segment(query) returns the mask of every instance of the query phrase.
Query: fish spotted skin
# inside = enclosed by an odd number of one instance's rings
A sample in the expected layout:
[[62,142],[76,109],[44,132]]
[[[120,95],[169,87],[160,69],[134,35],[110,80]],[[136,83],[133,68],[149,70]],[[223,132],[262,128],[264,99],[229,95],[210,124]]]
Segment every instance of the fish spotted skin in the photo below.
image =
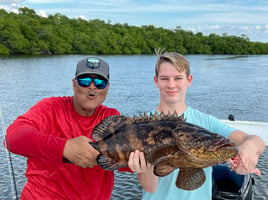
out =
[[225,162],[229,159],[236,157],[238,151],[234,144],[228,139],[218,134],[209,132],[209,131],[196,125],[186,122],[183,115],[179,117],[176,113],[166,115],[157,113],[148,115],[145,112],[144,115],[129,117],[122,115],[111,116],[105,119],[96,126],[92,132],[92,137],[96,142],[89,143],[100,152],[97,158],[97,164],[106,170],[115,170],[127,166],[130,153],[136,150],[144,152],[146,160],[154,166],[154,174],[161,177],[167,175],[176,169],[180,168],[176,184],[177,187],[186,190],[191,190],[196,189],[202,185],[206,178],[203,169],[204,168]]

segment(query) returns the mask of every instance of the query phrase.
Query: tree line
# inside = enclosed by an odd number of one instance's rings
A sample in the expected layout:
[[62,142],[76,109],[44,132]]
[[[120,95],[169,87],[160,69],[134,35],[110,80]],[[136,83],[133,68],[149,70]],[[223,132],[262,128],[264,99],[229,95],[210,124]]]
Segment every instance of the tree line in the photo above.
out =
[[19,9],[18,14],[12,12],[8,13],[4,9],[0,9],[0,55],[14,55],[25,54],[29,55],[52,54],[153,54],[156,49],[164,49],[167,51],[175,51],[184,54],[230,54],[241,55],[268,54],[268,43],[256,42],[251,42],[246,35],[236,36],[230,36],[224,33],[222,36],[212,33],[206,37],[201,32],[194,34],[193,32],[184,30],[179,26],[173,30],[156,27],[152,25],[142,26],[131,26],[127,24],[112,24],[99,19],[85,20],[80,18],[76,19],[69,18],[59,13],[46,17],[42,17],[36,14],[34,10],[25,7]]

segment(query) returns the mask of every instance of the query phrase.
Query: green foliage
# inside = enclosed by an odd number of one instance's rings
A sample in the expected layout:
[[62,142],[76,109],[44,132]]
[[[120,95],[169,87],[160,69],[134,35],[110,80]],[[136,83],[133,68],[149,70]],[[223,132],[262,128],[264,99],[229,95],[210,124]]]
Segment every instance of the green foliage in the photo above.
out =
[[10,54],[9,49],[7,48],[2,44],[0,44],[0,55],[5,55],[6,56]]
[[241,35],[241,37],[224,35],[220,36],[213,33],[206,37],[201,33],[195,34],[189,31],[183,31],[179,25],[175,30],[170,30],[162,28],[158,28],[152,25],[138,27],[125,24],[113,24],[97,19],[92,20],[76,19],[71,19],[59,13],[51,15],[46,18],[37,15],[34,10],[25,7],[19,9],[19,14],[9,13],[0,8],[0,55],[33,54],[130,54],[153,54],[155,49],[161,48],[167,51],[175,51],[184,54],[235,54],[239,55],[258,54],[268,54],[268,43],[254,42],[250,42],[246,35]]

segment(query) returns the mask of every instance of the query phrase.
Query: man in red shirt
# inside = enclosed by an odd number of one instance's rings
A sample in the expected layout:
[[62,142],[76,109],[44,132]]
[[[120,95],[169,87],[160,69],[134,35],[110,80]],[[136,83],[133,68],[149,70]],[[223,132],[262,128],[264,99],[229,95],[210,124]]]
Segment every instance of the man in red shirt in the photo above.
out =
[[[78,62],[75,76],[73,80],[73,85],[74,95],[71,97],[57,97],[45,98],[32,107],[24,114],[18,117],[7,129],[7,137],[8,147],[11,152],[27,157],[27,168],[26,172],[27,182],[22,190],[21,197],[22,200],[40,199],[75,200],[107,200],[111,198],[114,181],[114,175],[113,171],[106,171],[97,165],[96,158],[99,153],[88,143],[92,141],[91,133],[93,128],[102,120],[111,115],[119,115],[120,113],[115,109],[107,107],[101,104],[105,101],[109,88],[109,65],[103,60],[96,57],[87,57]],[[72,164],[63,161],[69,160]]]

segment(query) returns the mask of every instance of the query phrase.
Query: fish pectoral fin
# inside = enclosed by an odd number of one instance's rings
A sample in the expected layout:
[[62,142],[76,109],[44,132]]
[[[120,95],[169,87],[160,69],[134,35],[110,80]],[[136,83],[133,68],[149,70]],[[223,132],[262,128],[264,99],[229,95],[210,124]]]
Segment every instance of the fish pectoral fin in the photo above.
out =
[[157,176],[161,177],[165,176],[169,174],[177,168],[175,168],[169,165],[160,165],[162,164],[154,166],[154,174]]
[[160,158],[155,161],[154,172],[155,175],[161,177],[165,176],[169,174],[177,168],[172,164],[174,163],[173,160],[174,160],[173,156],[168,156],[170,157],[165,156]]
[[181,189],[186,190],[193,190],[198,188],[201,186],[202,186],[206,179],[205,172],[200,168],[183,168],[181,169],[180,169],[176,182],[176,186]]
[[111,171],[116,170],[120,168],[126,167],[127,165],[127,163],[118,163],[113,160],[110,158],[102,154],[99,154],[96,159],[99,166],[105,170],[107,170]]
[[173,154],[173,153],[178,151],[178,147],[176,145],[172,144],[164,144],[160,146],[155,148],[155,149],[149,152],[146,156],[147,161],[152,164],[155,164],[157,159],[168,156]]

